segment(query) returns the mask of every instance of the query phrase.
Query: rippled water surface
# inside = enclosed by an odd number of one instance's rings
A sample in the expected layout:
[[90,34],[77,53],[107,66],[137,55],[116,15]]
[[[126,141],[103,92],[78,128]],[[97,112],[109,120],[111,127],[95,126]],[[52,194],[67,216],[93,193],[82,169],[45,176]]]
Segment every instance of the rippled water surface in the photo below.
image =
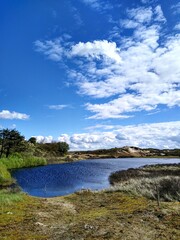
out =
[[111,173],[118,170],[122,170],[127,169],[133,167],[133,168],[141,166],[148,164],[165,163],[176,163],[180,162],[180,159],[172,159],[132,158],[123,158],[119,159],[99,159],[87,160],[69,163],[49,165],[40,167],[21,169],[17,170],[13,172],[13,176],[24,191],[31,195],[41,197],[52,197],[66,195],[82,189],[87,189],[98,190],[103,189],[109,187],[109,183],[108,178]]

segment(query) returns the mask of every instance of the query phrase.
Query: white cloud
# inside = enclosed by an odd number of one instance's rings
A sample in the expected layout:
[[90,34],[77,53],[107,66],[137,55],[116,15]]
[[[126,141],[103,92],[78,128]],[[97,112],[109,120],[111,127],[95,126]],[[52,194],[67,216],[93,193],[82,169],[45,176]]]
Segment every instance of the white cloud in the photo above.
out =
[[[147,123],[148,124],[130,125],[125,126],[119,125],[101,125],[101,124],[89,127],[87,130],[89,130],[92,132],[80,133],[75,133],[71,135],[66,134],[62,134],[58,137],[57,141],[63,142],[67,142],[70,146],[70,150],[86,150],[99,149],[119,147],[128,146],[134,146],[144,148],[161,148],[159,149],[168,148],[179,148],[180,140],[180,121],[175,121],[173,122]],[[33,136],[37,138],[37,142],[45,143],[49,143],[55,140],[51,136]]]
[[39,40],[35,41],[34,46],[35,44],[35,50],[39,52],[42,52],[46,57],[47,55],[48,59],[55,61],[60,61],[62,59],[63,55],[64,49],[61,45],[61,40],[59,39],[54,40],[56,41],[50,41],[52,40],[42,42],[42,41]]
[[58,141],[61,142],[65,142],[69,144],[70,144],[70,139],[68,134],[60,134],[62,135],[58,137]]
[[141,0],[142,4],[143,2],[144,4],[149,3],[150,0]]
[[141,7],[130,9],[127,10],[127,14],[128,18],[126,19],[121,19],[120,22],[121,27],[128,28],[126,29],[136,28],[142,26],[142,24],[147,25],[151,23],[152,21],[157,22],[161,22],[165,23],[166,22],[166,18],[164,16],[162,9],[160,5],[158,5],[154,8],[150,7],[146,8],[147,7]]
[[180,15],[180,2],[179,2],[176,4],[172,5],[171,9],[173,10],[173,13],[178,15],[179,13]]
[[175,25],[174,29],[176,30],[180,30],[180,23],[179,23]]
[[[67,142],[70,146],[71,150],[84,150],[97,149],[118,147],[127,146],[135,146],[145,148],[153,147],[154,148],[178,148],[180,143],[180,121],[175,122],[169,122],[157,123],[134,125],[122,126],[118,126],[104,125],[94,126],[94,132],[88,133],[75,134],[71,135],[64,134],[59,137],[59,140]],[[111,129],[111,131],[101,131],[97,131],[98,128],[103,129]]]
[[135,28],[139,26],[139,23],[133,20],[127,19],[122,20],[120,21],[120,25],[124,28],[131,29]]
[[144,4],[149,4],[157,2],[157,0],[142,0],[140,1]]
[[159,5],[154,9],[154,13],[155,17],[154,20],[157,21],[162,22],[166,22],[166,18],[164,16],[162,9],[160,5]]
[[53,137],[51,136],[32,136],[35,137],[38,143],[51,143],[53,141]]
[[[74,81],[78,88],[78,92],[83,95],[89,96],[98,99],[102,98],[101,102],[95,104],[91,102],[85,104],[86,109],[93,114],[89,118],[99,119],[118,118],[125,118],[132,117],[136,112],[143,111],[150,113],[159,109],[159,105],[163,105],[166,107],[180,106],[180,40],[180,36],[174,33],[165,37],[161,32],[165,19],[160,4],[155,7],[139,8],[128,10],[128,19],[124,20],[121,25],[127,28],[134,27],[132,36],[124,37],[119,36],[121,31],[117,26],[116,30],[116,40],[119,35],[118,41],[97,40],[90,42],[80,42],[75,44],[71,43],[61,43],[60,47],[63,48],[64,55],[63,62],[66,57],[76,64],[74,68],[68,69],[69,78]],[[45,48],[44,53],[47,56],[46,49],[43,44],[41,49]],[[53,43],[56,45],[56,41]]]
[[[156,109],[157,105],[161,103],[170,107],[175,106],[175,105],[180,106],[180,91],[171,91],[160,94],[159,96],[154,93],[152,95],[152,93],[140,95],[127,94],[120,97],[107,103],[101,104],[88,104],[86,105],[87,109],[88,110],[96,114],[88,118],[93,119],[98,119],[117,118],[126,118],[131,117],[133,116],[126,115],[122,115],[122,113],[130,113],[144,110],[145,111],[151,111],[155,109]],[[148,89],[145,90],[148,92]]]
[[69,105],[64,105],[60,104],[62,105],[49,105],[48,108],[54,110],[61,110],[65,108],[69,107]]
[[102,40],[104,41],[99,41],[89,42],[85,43],[81,42],[73,46],[72,47],[70,54],[71,57],[76,56],[85,57],[89,59],[90,58],[100,59],[102,57],[104,58],[110,59],[115,62],[119,63],[121,62],[121,58],[119,54],[120,50],[120,49],[117,48],[116,43],[112,42],[108,42],[107,40]]
[[128,17],[131,19],[135,20],[137,22],[142,24],[143,23],[149,23],[151,21],[153,14],[152,9],[150,6],[149,8],[139,7],[140,8],[135,8],[127,10]]
[[0,119],[9,119],[13,120],[11,119],[25,120],[29,119],[29,115],[22,113],[14,112],[16,111],[11,112],[8,110],[2,110],[0,113]]
[[103,0],[79,0],[82,2],[88,6],[89,6],[93,9],[98,10],[96,11],[102,12],[102,11],[111,9],[114,7],[106,0],[107,1]]
[[[180,39],[178,35],[173,36],[167,39],[164,45],[159,46],[160,31],[160,27],[155,24],[148,27],[140,26],[134,31],[134,35],[128,43],[126,41],[120,46],[121,50],[117,52],[121,58],[121,62],[112,64],[111,62],[108,62],[102,58],[98,67],[96,63],[93,59],[89,59],[88,65],[85,61],[82,68],[73,75],[79,80],[80,93],[82,94],[91,96],[95,98],[101,98],[115,96],[115,99],[102,104],[86,104],[86,109],[95,114],[89,118],[99,119],[114,118],[124,118],[129,116],[123,114],[139,111],[150,111],[156,109],[160,103],[169,107],[176,106],[180,106],[180,94],[179,90],[180,82],[180,72],[179,68],[180,64]],[[85,56],[88,57],[88,49],[86,49]],[[128,93],[130,89],[133,93]],[[90,53],[93,51],[91,48]]]

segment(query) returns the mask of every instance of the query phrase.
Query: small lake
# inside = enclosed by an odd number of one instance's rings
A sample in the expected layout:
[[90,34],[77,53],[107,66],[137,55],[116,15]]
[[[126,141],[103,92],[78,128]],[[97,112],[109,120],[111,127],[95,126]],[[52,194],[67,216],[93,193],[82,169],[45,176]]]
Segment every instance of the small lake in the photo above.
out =
[[124,170],[130,168],[136,168],[147,164],[168,163],[176,163],[180,162],[180,159],[164,159],[156,158],[158,159],[146,158],[121,158],[119,159],[100,159],[86,160],[68,163],[60,164],[54,164],[45,166],[30,168],[26,168],[13,171],[12,175],[16,179],[22,190],[30,195],[40,197],[51,197],[67,195],[82,189],[101,190],[110,186],[108,178],[111,173],[120,170]]

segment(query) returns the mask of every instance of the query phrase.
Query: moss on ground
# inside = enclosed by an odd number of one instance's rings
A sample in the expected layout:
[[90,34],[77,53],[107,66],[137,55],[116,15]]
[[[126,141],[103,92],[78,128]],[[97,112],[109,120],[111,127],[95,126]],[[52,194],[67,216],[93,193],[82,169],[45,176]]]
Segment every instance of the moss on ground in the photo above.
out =
[[0,213],[0,229],[1,239],[13,240],[26,239],[64,239],[62,240],[71,239],[111,239],[115,240],[124,239],[155,239],[179,239],[180,235],[180,217],[179,212],[180,208],[179,203],[162,203],[160,208],[158,208],[156,202],[144,198],[127,195],[120,192],[113,192],[105,191],[99,192],[83,191],[64,197],[60,197],[45,199],[39,199],[21,194],[21,199],[14,201],[6,205]]
[[5,190],[1,190],[0,193],[0,202],[1,206],[0,211],[0,234],[1,238],[0,239],[10,240],[39,239],[47,239],[47,234],[46,236],[36,230],[35,220],[36,214],[36,210],[37,212],[40,207],[41,201],[25,195],[26,194],[18,193],[8,192]]

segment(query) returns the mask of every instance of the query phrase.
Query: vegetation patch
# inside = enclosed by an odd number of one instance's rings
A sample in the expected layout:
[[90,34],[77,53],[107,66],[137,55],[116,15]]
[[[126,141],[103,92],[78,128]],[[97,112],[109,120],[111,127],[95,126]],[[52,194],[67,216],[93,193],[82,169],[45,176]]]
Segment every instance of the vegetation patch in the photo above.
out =
[[88,190],[84,190],[65,197],[58,197],[43,200],[41,211],[38,215],[39,216],[38,221],[42,226],[41,228],[44,233],[49,233],[49,239],[73,239],[77,240],[82,239],[98,239],[96,240],[110,239],[114,240],[125,239],[129,240],[133,239],[171,239],[171,235],[175,239],[179,239],[179,223],[177,222],[179,218],[179,208],[178,204],[174,209],[175,203],[162,204],[161,208],[157,208],[156,202],[147,199],[142,197],[128,195],[121,192],[113,192],[109,191],[93,192]]
[[120,171],[113,173],[110,177],[110,181],[113,186],[110,191],[121,191],[139,196],[147,197],[151,199],[155,199],[159,201],[180,201],[180,164],[167,164],[165,165],[157,165],[147,166],[136,169],[129,169],[125,171]]
[[46,160],[43,158],[31,156],[24,155],[18,154],[14,154],[7,158],[2,158],[0,159],[0,163],[4,163],[2,164],[5,165],[7,169],[16,169],[26,167],[31,167],[35,166],[44,165],[46,164]]
[[40,207],[41,202],[37,199],[29,197],[26,195],[20,192],[12,191],[12,189],[8,189],[4,190],[0,190],[0,204],[1,205],[0,212],[0,233],[1,239],[9,240],[32,239],[47,239],[47,234],[46,236],[40,232],[39,232],[35,223],[36,223],[36,213]]
[[0,185],[3,186],[9,185],[12,184],[13,180],[12,181],[11,175],[4,164],[1,162],[0,163]]

